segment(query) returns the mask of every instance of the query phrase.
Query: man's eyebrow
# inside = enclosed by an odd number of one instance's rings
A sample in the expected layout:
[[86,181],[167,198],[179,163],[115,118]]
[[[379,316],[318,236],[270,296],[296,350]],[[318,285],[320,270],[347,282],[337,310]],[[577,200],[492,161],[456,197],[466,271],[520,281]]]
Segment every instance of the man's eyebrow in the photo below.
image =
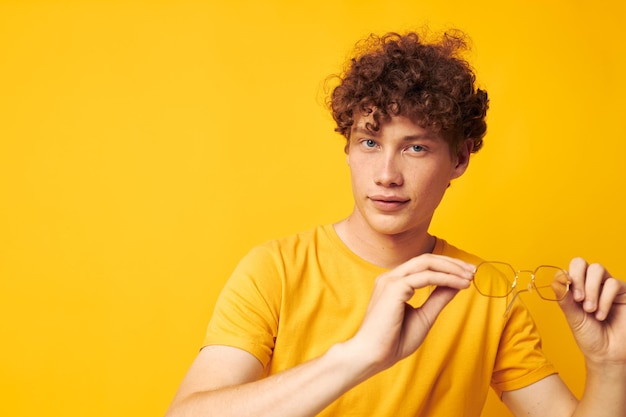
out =
[[356,126],[354,129],[354,133],[362,134],[367,135],[378,135],[379,132],[374,130],[367,129],[366,127],[360,126]]
[[437,135],[433,133],[424,133],[422,134],[410,135],[403,137],[403,141],[423,140],[436,141],[438,140],[438,135]]
[[[430,132],[423,133],[418,133],[414,135],[409,135],[402,137],[402,141],[424,140],[433,141],[437,141],[439,137],[436,133]],[[353,133],[375,137],[379,135],[379,131],[372,130],[362,126],[356,126]]]

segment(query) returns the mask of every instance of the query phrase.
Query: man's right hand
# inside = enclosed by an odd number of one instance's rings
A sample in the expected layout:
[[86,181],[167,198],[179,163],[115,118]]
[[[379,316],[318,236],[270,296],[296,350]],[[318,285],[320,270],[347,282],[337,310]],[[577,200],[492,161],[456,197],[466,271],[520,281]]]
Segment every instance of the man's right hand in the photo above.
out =
[[[458,291],[469,287],[473,278],[475,266],[457,259],[439,255],[425,254],[414,258],[385,273],[378,277],[362,325],[354,338],[348,341],[369,365],[368,369],[373,374],[384,370],[417,350],[424,340],[441,311],[454,297]],[[437,286],[424,303],[417,308],[407,304],[416,290],[429,286]]]

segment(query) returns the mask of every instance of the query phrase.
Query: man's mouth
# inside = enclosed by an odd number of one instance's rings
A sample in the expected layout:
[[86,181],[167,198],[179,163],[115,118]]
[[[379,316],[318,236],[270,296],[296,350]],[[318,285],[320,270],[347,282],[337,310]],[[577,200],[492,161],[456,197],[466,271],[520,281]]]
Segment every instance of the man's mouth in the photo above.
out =
[[369,197],[370,200],[376,208],[382,211],[394,211],[399,209],[411,200],[397,196],[383,196],[375,195]]

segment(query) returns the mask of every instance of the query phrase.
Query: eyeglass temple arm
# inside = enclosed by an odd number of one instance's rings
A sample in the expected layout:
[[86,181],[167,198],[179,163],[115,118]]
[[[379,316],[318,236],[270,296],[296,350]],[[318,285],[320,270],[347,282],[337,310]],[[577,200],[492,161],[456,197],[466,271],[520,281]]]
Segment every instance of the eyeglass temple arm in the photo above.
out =
[[[529,292],[531,291],[530,287],[527,288],[521,289],[513,292],[514,295],[508,305],[506,311],[505,309],[504,315],[507,315],[510,311],[514,302],[521,292]],[[512,286],[516,288],[516,283]]]

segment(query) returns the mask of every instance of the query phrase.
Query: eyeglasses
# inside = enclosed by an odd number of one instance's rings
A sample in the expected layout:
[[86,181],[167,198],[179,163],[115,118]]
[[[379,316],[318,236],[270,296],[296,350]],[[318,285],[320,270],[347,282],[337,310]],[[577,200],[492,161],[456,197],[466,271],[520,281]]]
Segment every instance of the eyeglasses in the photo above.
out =
[[520,274],[524,272],[529,273],[531,279],[525,288],[517,290],[506,311],[505,314],[509,311],[513,302],[519,293],[527,291],[531,292],[535,291],[543,300],[552,301],[558,301],[563,299],[569,291],[569,287],[571,283],[569,275],[567,271],[559,267],[547,265],[542,265],[533,270],[515,270],[509,263],[494,261],[487,261],[479,264],[476,268],[473,281],[474,286],[481,295],[494,298],[503,298],[508,296],[517,288]]

